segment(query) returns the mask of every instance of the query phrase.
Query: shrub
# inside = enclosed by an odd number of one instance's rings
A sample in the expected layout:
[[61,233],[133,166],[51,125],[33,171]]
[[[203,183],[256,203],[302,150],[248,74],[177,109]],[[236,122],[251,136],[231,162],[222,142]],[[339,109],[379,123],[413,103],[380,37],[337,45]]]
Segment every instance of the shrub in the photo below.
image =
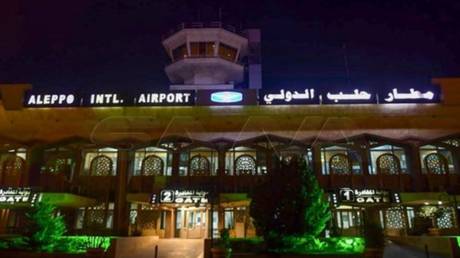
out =
[[35,205],[31,211],[26,214],[29,220],[29,232],[27,236],[27,240],[31,248],[38,251],[43,252],[52,252],[57,248],[59,241],[62,237],[66,231],[66,227],[64,221],[63,216],[56,214],[56,210],[55,206],[45,202],[40,202]]
[[84,253],[89,248],[101,248],[107,251],[111,245],[111,241],[112,237],[104,236],[64,236],[60,241],[60,246],[59,251],[69,253]]
[[359,237],[345,237],[323,238],[319,238],[311,236],[298,237],[292,236],[288,236],[283,238],[284,248],[277,249],[276,252],[283,253],[308,254],[348,254],[361,253],[364,251],[365,243],[364,239]]
[[309,168],[304,160],[300,162],[293,158],[289,164],[281,162],[275,164],[275,167],[264,182],[256,187],[251,194],[250,214],[253,219],[258,234],[262,235],[269,249],[284,248],[289,241],[284,241],[282,237],[291,236],[295,237],[310,236],[317,237],[322,233],[331,218],[331,213],[328,202],[324,196],[324,192],[321,188],[311,168]]

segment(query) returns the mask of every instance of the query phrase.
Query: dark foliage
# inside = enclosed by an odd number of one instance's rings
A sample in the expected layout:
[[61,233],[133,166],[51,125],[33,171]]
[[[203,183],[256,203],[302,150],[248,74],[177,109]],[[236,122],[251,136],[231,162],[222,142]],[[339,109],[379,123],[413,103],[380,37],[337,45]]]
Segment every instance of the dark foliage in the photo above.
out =
[[305,161],[299,161],[295,159],[288,163],[280,162],[277,164],[272,172],[262,184],[258,185],[251,195],[250,215],[254,219],[254,223],[258,234],[262,235],[266,243],[269,248],[275,248],[283,246],[283,236],[311,236],[315,237],[322,233],[331,217],[329,205],[319,184],[312,170],[307,166]]

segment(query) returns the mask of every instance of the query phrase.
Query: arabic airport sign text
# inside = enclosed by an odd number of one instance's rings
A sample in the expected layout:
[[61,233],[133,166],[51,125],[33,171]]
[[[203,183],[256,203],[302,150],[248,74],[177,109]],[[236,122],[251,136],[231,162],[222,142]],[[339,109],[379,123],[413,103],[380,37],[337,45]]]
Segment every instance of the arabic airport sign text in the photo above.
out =
[[440,103],[440,91],[435,88],[420,90],[412,88],[402,89],[396,88],[386,89],[382,89],[375,91],[368,89],[364,89],[356,88],[348,90],[336,89],[326,89],[305,88],[301,89],[290,89],[268,90],[259,90],[259,104],[264,105],[275,105],[330,104],[381,104],[404,103]]
[[20,203],[34,204],[39,198],[39,193],[34,192],[29,188],[0,188],[0,205],[3,204],[22,204]]
[[76,107],[80,106],[87,107],[142,106],[191,106],[198,105],[202,106],[239,105],[303,105],[314,104],[318,105],[325,104],[382,104],[405,103],[440,103],[440,93],[438,88],[433,86],[426,88],[387,88],[377,89],[353,88],[349,89],[333,88],[317,88],[311,87],[291,89],[262,89],[258,91],[252,89],[238,90],[209,90],[187,91],[143,92],[134,92],[124,93],[118,92],[81,94],[71,93],[49,94],[27,92],[24,102],[24,106],[29,107]]
[[165,204],[208,204],[208,191],[192,190],[181,190],[165,189],[160,192],[159,202]]

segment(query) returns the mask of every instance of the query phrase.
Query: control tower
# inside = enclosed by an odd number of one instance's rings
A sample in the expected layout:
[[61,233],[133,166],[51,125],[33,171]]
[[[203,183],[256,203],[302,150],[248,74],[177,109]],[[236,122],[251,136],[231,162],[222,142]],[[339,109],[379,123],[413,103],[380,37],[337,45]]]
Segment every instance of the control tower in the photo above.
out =
[[162,43],[172,62],[165,67],[165,71],[171,83],[170,90],[224,90],[240,88],[260,89],[261,85],[260,42],[260,30],[256,29],[249,29],[238,33],[234,27],[226,26],[219,22],[208,23],[210,24],[199,23],[181,24],[176,30],[172,31],[164,38]]

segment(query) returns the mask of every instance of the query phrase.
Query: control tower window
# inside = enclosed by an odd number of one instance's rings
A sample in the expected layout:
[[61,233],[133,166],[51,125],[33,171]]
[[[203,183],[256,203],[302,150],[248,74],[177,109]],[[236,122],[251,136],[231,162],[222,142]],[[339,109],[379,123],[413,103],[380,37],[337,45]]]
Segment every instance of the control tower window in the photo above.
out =
[[187,48],[185,44],[182,45],[176,48],[172,51],[173,59],[175,61],[183,59],[187,57]]
[[192,42],[190,43],[191,55],[193,57],[209,57],[214,56],[214,51],[216,46],[215,42]]
[[233,62],[235,61],[237,52],[237,49],[234,48],[222,43],[220,43],[219,48],[219,55],[220,57]]

